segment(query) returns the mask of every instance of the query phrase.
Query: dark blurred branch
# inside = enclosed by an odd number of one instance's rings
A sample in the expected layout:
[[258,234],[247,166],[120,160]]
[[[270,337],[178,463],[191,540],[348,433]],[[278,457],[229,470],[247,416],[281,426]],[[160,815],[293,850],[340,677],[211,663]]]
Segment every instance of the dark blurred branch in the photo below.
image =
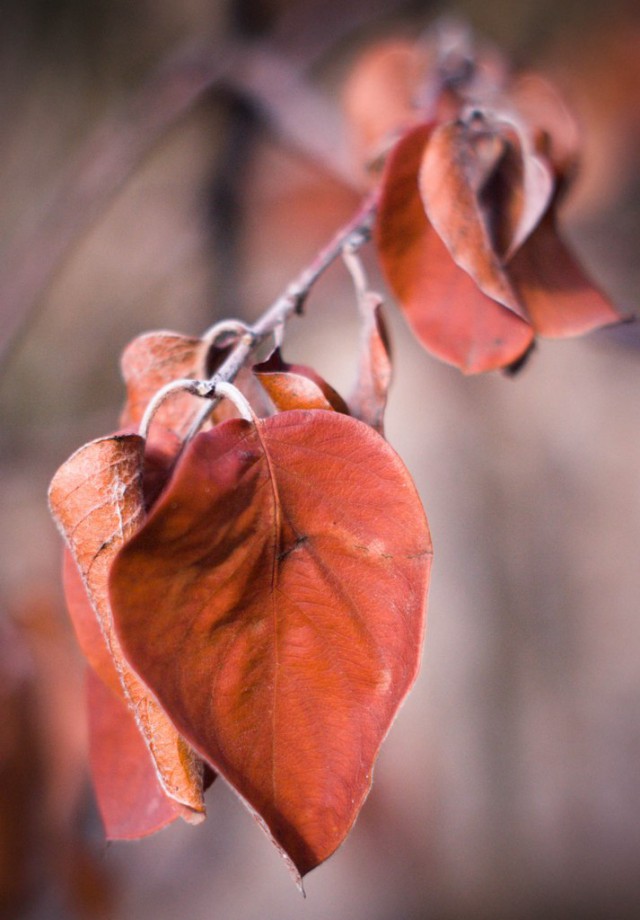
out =
[[276,133],[288,144],[349,185],[354,181],[336,142],[341,133],[336,112],[280,58],[276,60],[265,44],[231,47],[221,55],[212,48],[187,51],[166,62],[123,109],[98,126],[70,166],[37,226],[15,238],[0,263],[2,326],[0,332],[0,359],[5,357],[41,295],[84,234],[103,213],[111,200],[153,148],[212,88],[226,84],[251,99]]
[[0,358],[4,357],[37,300],[80,238],[102,214],[110,201],[160,139],[232,66],[234,55],[228,55],[222,60],[211,54],[206,57],[192,53],[182,55],[166,63],[135,96],[125,110],[110,117],[95,130],[71,165],[35,229],[18,236],[4,255],[0,268],[0,312],[3,321],[0,333]]

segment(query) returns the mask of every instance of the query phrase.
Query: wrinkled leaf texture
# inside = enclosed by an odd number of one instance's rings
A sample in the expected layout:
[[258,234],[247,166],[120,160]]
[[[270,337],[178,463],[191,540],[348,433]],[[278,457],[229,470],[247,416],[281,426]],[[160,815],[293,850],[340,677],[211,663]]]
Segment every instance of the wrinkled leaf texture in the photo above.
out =
[[[156,700],[127,662],[115,632],[107,591],[108,575],[113,558],[123,544],[140,526],[144,517],[142,482],[144,440],[136,435],[119,435],[99,439],[83,446],[62,465],[53,478],[49,492],[51,512],[67,542],[120,682],[123,693],[132,711],[152,757],[160,783],[183,818],[193,823],[203,819],[202,764],[178,733]],[[95,639],[87,638],[86,612],[74,615],[76,624],[84,617],[82,629],[78,630],[79,638],[83,635],[96,656],[100,658]],[[101,667],[107,685],[113,685],[113,677],[104,661]]]
[[66,604],[81,650],[90,666],[87,670],[86,687],[90,765],[96,799],[107,839],[113,840],[139,838],[155,832],[178,818],[178,813],[160,786],[149,752],[127,702],[126,694],[85,589],[81,576],[68,549],[64,549],[63,580]]
[[416,675],[421,648],[431,548],[424,512],[407,471],[388,444],[366,425],[337,412],[292,410],[255,423],[233,419],[197,436],[185,450],[167,487],[141,528],[120,551],[111,570],[110,595],[120,640],[129,660],[150,686],[185,738],[232,785],[301,876],[328,857],[345,838],[369,790],[374,757]]
[[[442,134],[446,127],[423,125],[406,134],[390,155],[384,178],[377,227],[377,241],[382,267],[418,339],[430,352],[470,374],[513,365],[526,354],[536,333],[548,337],[576,336],[625,319],[596,287],[559,236],[556,221],[557,192],[542,214],[541,205],[548,193],[535,177],[526,180],[526,163],[520,179],[502,201],[492,203],[507,227],[515,228],[517,248],[500,234],[501,239],[489,237],[489,222],[477,206],[473,185],[482,164],[468,164],[474,153],[463,131]],[[456,139],[466,152],[448,180],[442,166]],[[435,167],[437,230],[428,218],[435,205],[425,178],[427,167]],[[435,158],[430,151],[434,132],[439,138]],[[518,206],[518,199],[529,193],[533,201]],[[507,191],[513,176],[511,167],[505,173]],[[531,150],[526,155],[533,165],[539,160]],[[522,217],[514,221],[510,211]]]

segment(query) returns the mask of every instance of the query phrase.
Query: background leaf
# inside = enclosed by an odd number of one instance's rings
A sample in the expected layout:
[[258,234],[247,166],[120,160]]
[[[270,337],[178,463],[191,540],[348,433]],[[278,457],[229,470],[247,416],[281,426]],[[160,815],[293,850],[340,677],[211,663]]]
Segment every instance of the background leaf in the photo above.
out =
[[179,813],[160,785],[148,751],[133,715],[121,697],[105,686],[92,669],[87,669],[86,684],[89,721],[89,753],[94,789],[107,839],[136,839],[155,832],[178,818]]
[[418,176],[420,192],[428,220],[444,243],[456,264],[469,273],[483,293],[523,318],[527,318],[503,268],[494,239],[492,222],[483,205],[481,193],[497,170],[507,151],[507,144],[500,131],[479,112],[474,111],[467,121],[461,119],[434,128],[426,142]]
[[454,262],[444,244],[427,219],[419,192],[417,178],[425,144],[431,132],[431,126],[423,125],[408,133],[398,144],[389,158],[384,179],[376,229],[376,240],[382,268],[417,338],[429,352],[469,373],[477,373],[510,365],[524,355],[533,341],[533,331],[529,324],[481,292],[472,278]]
[[356,382],[348,401],[350,414],[374,428],[379,434],[384,435],[384,415],[392,373],[390,344],[383,313],[382,299],[377,293],[370,291],[359,298],[359,306],[361,317],[361,331]]
[[609,324],[619,323],[625,317],[599,290],[581,267],[557,231],[555,213],[552,209],[509,263],[509,273],[527,306],[531,322],[538,334],[550,337],[564,337],[580,335]]

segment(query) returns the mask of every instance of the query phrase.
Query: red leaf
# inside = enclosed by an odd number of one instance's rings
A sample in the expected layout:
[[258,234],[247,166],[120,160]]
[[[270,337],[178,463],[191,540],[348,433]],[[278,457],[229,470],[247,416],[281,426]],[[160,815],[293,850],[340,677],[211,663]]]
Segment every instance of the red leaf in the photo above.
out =
[[538,334],[550,337],[565,337],[583,334],[600,327],[622,321],[624,317],[602,294],[584,272],[558,234],[554,212],[552,208],[535,231],[509,263],[509,273],[527,308],[531,322]]
[[389,340],[384,319],[381,298],[374,292],[367,292],[360,300],[359,304],[361,316],[361,336],[357,376],[355,386],[349,398],[349,406],[350,414],[374,428],[379,434],[384,435],[384,414],[392,372]]
[[[134,339],[123,352],[121,363],[122,374],[127,388],[127,397],[120,421],[122,428],[137,427],[140,423],[149,402],[164,385],[178,379],[199,379],[207,375],[205,366],[209,345],[201,339],[188,337],[175,333],[162,331],[147,333]],[[150,446],[173,456],[178,450],[194,419],[202,408],[202,401],[185,392],[178,392],[162,403],[155,415],[149,438]]]
[[198,436],[185,450],[171,481],[144,525],[122,549],[112,567],[110,592],[119,635],[129,657],[186,738],[230,782],[303,875],[328,857],[345,838],[370,787],[373,759],[418,669],[431,547],[424,514],[409,475],[391,448],[372,429],[345,415],[321,411],[288,411],[255,424],[235,419]]
[[426,144],[419,175],[419,185],[427,217],[458,265],[470,274],[484,293],[526,319],[526,314],[504,268],[502,256],[517,249],[539,221],[547,206],[553,190],[553,179],[550,171],[532,150],[525,150],[526,137],[518,132],[516,125],[485,116],[481,111],[475,109],[468,118],[439,126],[433,130]]
[[349,409],[342,397],[319,375],[312,368],[302,365],[292,365],[283,361],[277,348],[267,361],[253,367],[253,372],[264,388],[278,411],[289,411],[293,409],[322,409],[333,410],[348,414]]
[[512,364],[526,352],[533,340],[533,329],[515,314],[482,293],[468,273],[456,265],[445,246],[427,219],[419,192],[417,178],[425,144],[431,132],[431,126],[423,125],[408,133],[398,144],[389,158],[383,184],[376,228],[376,239],[382,267],[393,290],[418,338],[426,349],[469,374],[487,371]]
[[178,818],[178,812],[160,786],[148,751],[132,713],[122,699],[105,686],[92,670],[88,669],[86,674],[89,721],[89,754],[94,788],[107,839],[134,839],[151,834]]
[[578,127],[572,114],[553,86],[538,73],[526,73],[518,76],[509,89],[509,96],[519,112],[527,122],[537,150],[545,155],[551,162],[558,178],[563,181],[571,179],[577,168],[580,140]]
[[345,84],[343,95],[345,110],[355,143],[357,157],[366,163],[381,152],[383,143],[393,137],[398,130],[406,128],[421,117],[416,104],[416,96],[426,77],[429,61],[424,59],[421,47],[412,42],[396,38],[379,42],[359,56]]
[[107,591],[107,579],[112,560],[120,547],[141,525],[144,515],[142,480],[144,440],[136,435],[121,435],[93,441],[79,449],[55,474],[49,492],[51,512],[66,539],[119,676],[126,697],[153,758],[165,793],[178,802],[185,820],[196,821],[203,819],[204,809],[202,794],[202,765],[178,733],[153,696],[131,668],[124,656],[113,627],[113,619]]
[[69,550],[65,547],[63,558],[63,583],[66,605],[80,649],[93,670],[111,691],[125,700],[125,693],[113,657],[101,630],[94,610],[90,602],[80,573]]

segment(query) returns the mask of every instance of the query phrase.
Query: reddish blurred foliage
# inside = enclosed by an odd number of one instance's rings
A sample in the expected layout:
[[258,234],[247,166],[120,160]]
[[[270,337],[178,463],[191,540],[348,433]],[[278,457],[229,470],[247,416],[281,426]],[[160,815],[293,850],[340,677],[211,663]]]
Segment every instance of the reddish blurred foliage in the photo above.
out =
[[536,334],[555,337],[575,336],[621,320],[623,315],[597,290],[562,242],[556,228],[556,206],[573,173],[576,154],[572,124],[555,92],[540,77],[511,78],[505,65],[466,55],[464,46],[454,42],[424,49],[422,67],[417,66],[419,47],[383,43],[362,72],[358,67],[355,98],[349,97],[359,132],[370,139],[374,132],[367,114],[376,109],[376,85],[392,64],[397,121],[389,133],[390,118],[385,114],[386,145],[393,144],[383,175],[377,239],[381,263],[390,284],[420,341],[430,351],[470,374],[520,364]]

